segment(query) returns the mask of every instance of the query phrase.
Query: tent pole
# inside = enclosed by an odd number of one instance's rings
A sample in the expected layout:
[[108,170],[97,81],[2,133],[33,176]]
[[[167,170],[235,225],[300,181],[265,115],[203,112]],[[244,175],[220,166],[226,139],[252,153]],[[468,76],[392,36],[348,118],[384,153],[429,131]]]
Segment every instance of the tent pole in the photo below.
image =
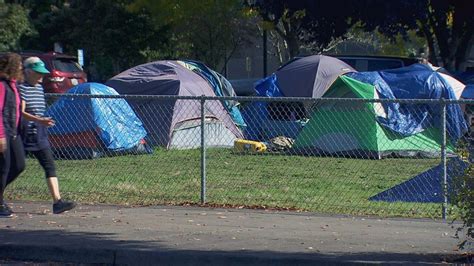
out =
[[201,155],[200,157],[201,161],[201,193],[201,204],[205,204],[206,202],[206,157],[205,136],[205,99],[203,94],[201,97],[201,106],[200,104],[201,110],[201,123],[200,127],[201,131],[201,147],[200,151]]
[[447,172],[446,143],[447,136],[446,135],[446,103],[444,98],[441,98],[441,102],[440,100],[441,106],[441,131],[442,129],[441,136],[442,140],[441,147],[441,160],[443,180],[443,193],[444,199],[442,209],[442,217],[445,222],[447,218],[448,199],[448,195]]

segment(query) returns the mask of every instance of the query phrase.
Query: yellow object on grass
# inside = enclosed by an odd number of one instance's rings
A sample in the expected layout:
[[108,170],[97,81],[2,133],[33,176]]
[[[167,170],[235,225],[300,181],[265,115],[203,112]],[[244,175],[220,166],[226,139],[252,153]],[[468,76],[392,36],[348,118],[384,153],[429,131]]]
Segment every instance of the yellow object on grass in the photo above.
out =
[[238,152],[254,152],[259,153],[264,152],[268,149],[267,148],[265,144],[261,142],[248,140],[240,139],[236,139],[234,142],[234,150]]

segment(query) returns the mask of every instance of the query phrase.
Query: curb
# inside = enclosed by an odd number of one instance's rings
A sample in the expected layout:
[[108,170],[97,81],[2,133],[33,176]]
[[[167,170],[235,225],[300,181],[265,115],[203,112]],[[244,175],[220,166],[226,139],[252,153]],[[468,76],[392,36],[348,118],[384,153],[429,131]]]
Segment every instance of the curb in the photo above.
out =
[[123,265],[341,265],[382,263],[386,264],[433,264],[442,263],[441,254],[438,261],[437,256],[432,254],[355,254],[351,255],[345,254],[321,254],[317,253],[309,254],[288,254],[272,252],[235,251],[231,252],[217,251],[173,250],[119,249],[94,249],[88,248],[27,245],[16,245],[0,244],[0,259],[10,260],[56,262],[88,264]]
[[316,255],[285,255],[270,253],[266,255],[249,252],[237,252],[185,251],[181,250],[173,251],[166,250],[162,251],[121,249],[114,250],[110,249],[67,248],[63,247],[22,245],[0,245],[0,258],[10,260],[22,260],[91,264],[122,265],[310,265],[321,264],[336,265],[340,263],[333,259],[328,259],[324,260]]

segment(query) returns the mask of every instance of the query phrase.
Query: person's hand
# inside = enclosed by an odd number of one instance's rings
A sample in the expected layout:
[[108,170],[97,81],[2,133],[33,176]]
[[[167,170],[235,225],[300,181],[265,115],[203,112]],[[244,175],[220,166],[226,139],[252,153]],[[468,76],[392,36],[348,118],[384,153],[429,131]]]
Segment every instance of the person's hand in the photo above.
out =
[[0,138],[0,153],[4,153],[6,150],[7,144],[6,142],[6,138],[4,137],[2,138]]
[[55,125],[55,121],[50,117],[42,117],[39,122],[40,123],[45,126],[47,127],[51,127]]

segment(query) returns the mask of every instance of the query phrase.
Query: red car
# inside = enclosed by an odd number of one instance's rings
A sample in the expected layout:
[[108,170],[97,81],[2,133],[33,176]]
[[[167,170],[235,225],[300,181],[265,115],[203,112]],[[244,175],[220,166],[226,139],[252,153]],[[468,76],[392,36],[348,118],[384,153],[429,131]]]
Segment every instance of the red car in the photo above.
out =
[[81,83],[87,82],[87,75],[77,61],[76,57],[55,52],[42,53],[40,52],[20,52],[19,54],[25,59],[31,56],[38,56],[45,64],[50,73],[44,76],[43,81],[43,87],[46,93],[63,93],[72,87]]

